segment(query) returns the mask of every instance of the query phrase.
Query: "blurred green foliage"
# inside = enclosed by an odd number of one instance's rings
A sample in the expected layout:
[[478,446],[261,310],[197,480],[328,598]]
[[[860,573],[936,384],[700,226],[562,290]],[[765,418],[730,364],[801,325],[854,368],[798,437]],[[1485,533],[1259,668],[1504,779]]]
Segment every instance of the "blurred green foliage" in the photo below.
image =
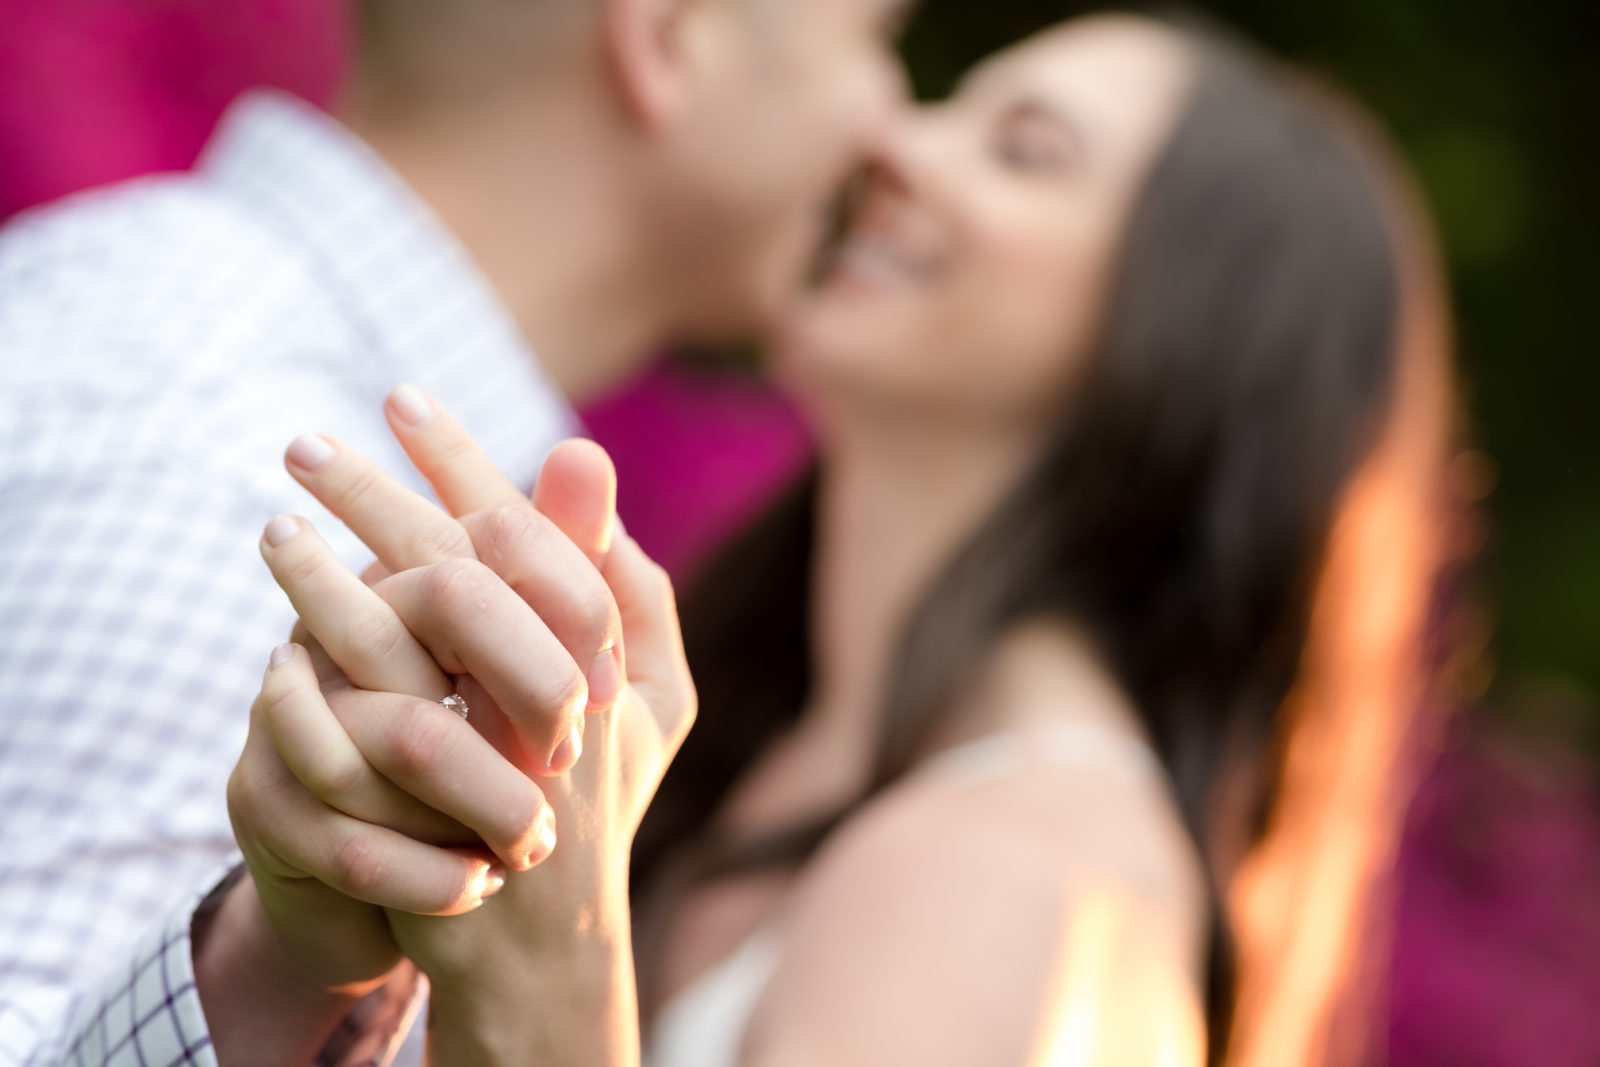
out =
[[[1192,7],[1223,20],[1279,55],[1337,81],[1382,116],[1414,167],[1431,203],[1449,260],[1456,311],[1457,344],[1470,416],[1470,443],[1488,451],[1499,473],[1486,506],[1492,532],[1480,564],[1482,596],[1494,622],[1493,658],[1501,696],[1532,688],[1566,691],[1591,708],[1600,692],[1600,433],[1595,429],[1600,355],[1588,317],[1600,299],[1592,292],[1600,179],[1600,67],[1581,3],[1549,0],[1221,0]],[[906,37],[905,51],[920,93],[937,97],[971,61],[1056,21],[1099,8],[1044,0],[926,0]],[[1501,703],[1513,719],[1521,713],[1514,697]],[[1600,724],[1589,718],[1590,740],[1600,740]]]

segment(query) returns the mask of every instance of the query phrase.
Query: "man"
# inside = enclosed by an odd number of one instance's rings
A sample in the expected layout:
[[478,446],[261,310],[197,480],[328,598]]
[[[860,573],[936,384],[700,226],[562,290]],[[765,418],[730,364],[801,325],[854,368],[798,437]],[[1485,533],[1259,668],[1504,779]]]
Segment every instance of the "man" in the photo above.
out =
[[[380,418],[380,398],[401,380],[418,382],[458,414],[503,470],[530,486],[542,455],[574,426],[568,404],[620,379],[660,340],[751,333],[777,308],[807,260],[827,195],[873,139],[901,93],[888,43],[900,2],[895,0],[372,0],[361,5],[361,49],[337,124],[282,96],[249,95],[226,118],[194,175],[133,182],[21,218],[0,237],[0,887],[0,1062],[205,1062],[212,1055],[192,977],[187,915],[233,847],[222,796],[266,653],[293,617],[253,552],[266,518],[307,505],[276,466],[282,444],[303,428],[331,428],[393,471],[407,469]],[[330,521],[318,521],[349,563],[364,553]]]

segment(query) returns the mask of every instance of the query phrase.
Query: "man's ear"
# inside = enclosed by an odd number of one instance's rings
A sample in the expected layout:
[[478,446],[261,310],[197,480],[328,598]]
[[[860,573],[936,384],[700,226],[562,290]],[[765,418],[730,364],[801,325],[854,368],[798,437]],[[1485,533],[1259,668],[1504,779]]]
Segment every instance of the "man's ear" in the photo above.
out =
[[602,0],[602,42],[608,66],[629,116],[649,128],[658,128],[671,120],[679,111],[686,95],[683,32],[689,9],[695,6],[695,0]]

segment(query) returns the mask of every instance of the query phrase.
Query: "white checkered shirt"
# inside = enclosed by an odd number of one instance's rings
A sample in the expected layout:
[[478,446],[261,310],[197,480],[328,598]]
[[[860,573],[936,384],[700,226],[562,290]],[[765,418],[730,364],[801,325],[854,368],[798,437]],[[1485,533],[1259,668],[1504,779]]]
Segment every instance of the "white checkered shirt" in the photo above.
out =
[[234,849],[223,797],[269,649],[286,636],[293,615],[256,551],[263,524],[279,511],[306,513],[354,567],[367,553],[290,479],[281,466],[282,449],[300,431],[330,431],[417,484],[381,417],[381,398],[402,379],[416,382],[452,408],[509,475],[530,486],[546,450],[578,425],[463,250],[394,174],[341,126],[288,96],[257,92],[233,108],[194,173],[130,182],[22,216],[0,233],[0,1064],[214,1064],[195,989],[188,940],[190,910]]

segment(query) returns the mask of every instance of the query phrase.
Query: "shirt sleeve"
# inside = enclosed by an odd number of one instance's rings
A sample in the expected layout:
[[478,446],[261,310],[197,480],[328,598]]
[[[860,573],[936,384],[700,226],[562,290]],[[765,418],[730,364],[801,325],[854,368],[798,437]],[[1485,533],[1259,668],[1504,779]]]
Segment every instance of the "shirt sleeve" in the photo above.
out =
[[194,979],[190,931],[196,908],[208,894],[198,892],[178,907],[101,980],[74,998],[62,1023],[54,1025],[31,1017],[12,1003],[0,1009],[0,1034],[12,1040],[11,1050],[19,1063],[69,1067],[93,1065],[97,1067],[176,1067],[181,1064],[196,1067],[218,1067]]
[[[260,530],[272,513],[295,508],[291,489],[279,500],[217,474],[139,467],[78,479],[57,472],[47,484],[12,490],[0,526],[0,871],[0,1065],[111,1067],[216,1063],[194,980],[190,936],[195,910],[216,882],[219,865],[237,862],[224,797],[226,779],[238,757],[268,650],[286,636],[294,615],[256,552]],[[416,1013],[420,986],[409,969],[363,1001],[342,1025],[318,1062],[325,1067],[367,1067],[387,1063]],[[329,531],[336,547],[350,543]]]
[[[0,1009],[0,1053],[28,1065],[119,1067],[219,1067],[194,976],[192,930],[199,915],[216,906],[245,872],[237,863],[219,879],[210,879],[211,888],[192,894],[133,949],[128,959],[74,1001],[62,1026],[48,1027],[13,1004]],[[410,965],[404,965],[387,982],[362,999],[340,1023],[317,1058],[315,1067],[389,1067],[426,999],[427,983]]]
[[[84,475],[56,468],[36,479],[12,479],[0,515],[0,866],[0,1063],[166,1063],[138,1056],[139,1045],[77,1033],[65,1042],[69,1024],[100,1029],[169,1026],[188,1063],[205,1044],[187,968],[174,962],[188,950],[186,920],[146,936],[166,915],[185,911],[193,889],[234,850],[224,796],[226,779],[239,754],[267,652],[288,633],[293,613],[255,552],[259,530],[280,503],[240,489],[219,475],[142,464]],[[85,1017],[84,998],[101,989],[112,991]]]

